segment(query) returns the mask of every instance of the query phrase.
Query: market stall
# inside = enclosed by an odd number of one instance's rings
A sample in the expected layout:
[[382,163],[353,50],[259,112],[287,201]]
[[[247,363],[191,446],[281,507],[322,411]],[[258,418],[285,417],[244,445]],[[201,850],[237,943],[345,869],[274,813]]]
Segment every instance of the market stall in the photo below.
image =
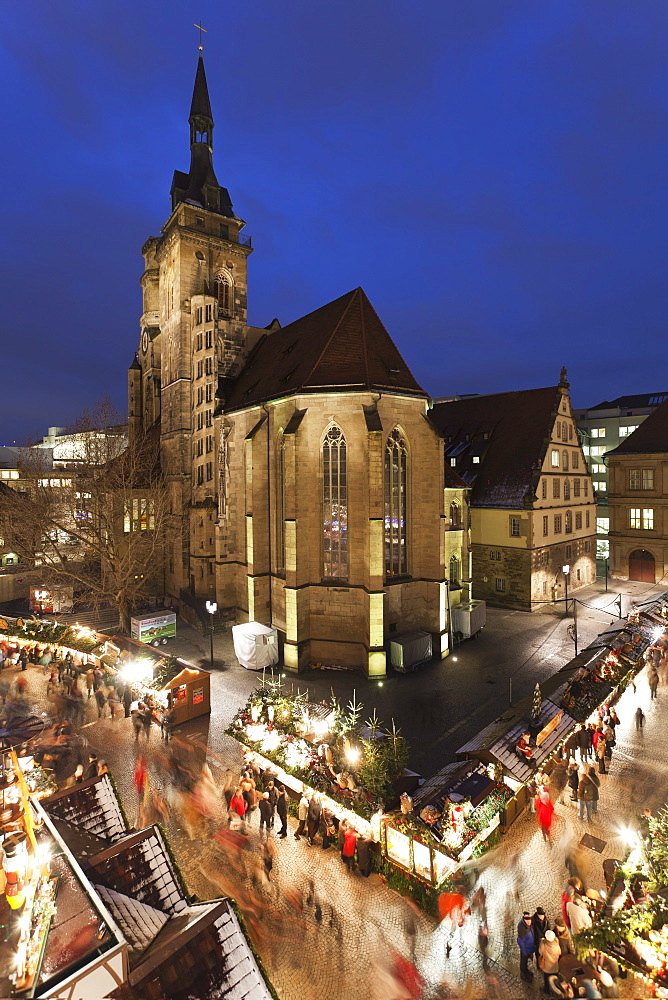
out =
[[113,666],[123,679],[132,685],[138,700],[144,701],[157,708],[172,709],[174,714],[173,723],[179,724],[211,712],[210,691],[210,673],[178,657],[160,655],[151,647],[137,640],[113,636]]
[[6,659],[16,665],[23,649],[31,656],[31,662],[36,663],[45,655],[53,661],[64,658],[70,653],[72,668],[84,673],[90,667],[101,666],[101,660],[108,651],[108,637],[78,624],[65,624],[46,619],[31,618],[27,619],[0,616],[0,644],[5,652]]
[[513,795],[513,791],[494,768],[471,762],[458,762],[448,765],[423,784],[414,797],[402,796],[402,808],[382,818],[381,850],[389,862],[436,888],[463,863],[483,850],[500,826],[502,812]]

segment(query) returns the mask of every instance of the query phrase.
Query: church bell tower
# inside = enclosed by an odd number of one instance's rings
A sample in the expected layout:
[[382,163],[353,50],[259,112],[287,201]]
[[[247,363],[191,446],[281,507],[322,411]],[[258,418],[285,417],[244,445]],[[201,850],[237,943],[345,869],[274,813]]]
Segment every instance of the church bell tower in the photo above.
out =
[[247,317],[247,259],[252,250],[250,237],[243,232],[245,223],[235,214],[228,191],[218,183],[213,163],[214,125],[202,53],[200,49],[190,110],[190,171],[174,171],[171,189],[171,213],[159,237],[150,237],[144,246],[143,309],[140,325],[140,348],[129,374],[129,417],[132,430],[159,429],[161,466],[170,485],[172,514],[183,530],[166,554],[166,592],[178,598],[184,589],[203,599],[215,593],[215,539],[217,472],[216,410],[221,380],[234,372],[244,349]]

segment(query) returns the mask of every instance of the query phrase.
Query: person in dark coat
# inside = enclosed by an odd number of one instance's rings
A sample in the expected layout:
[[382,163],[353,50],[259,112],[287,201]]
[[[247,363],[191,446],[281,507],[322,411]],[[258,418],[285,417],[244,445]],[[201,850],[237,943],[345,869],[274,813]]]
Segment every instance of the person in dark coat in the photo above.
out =
[[123,694],[123,701],[125,718],[130,718],[130,712],[133,699],[132,696],[132,689],[130,684],[126,683],[124,687]]
[[579,773],[577,764],[572,764],[569,769],[567,783],[571,790],[571,801],[577,801],[577,796],[579,780]]
[[274,815],[276,808],[278,797],[278,792],[275,786],[275,781],[271,778],[265,786],[269,796],[269,800],[272,807],[272,817],[271,826],[273,829],[274,823]]
[[560,946],[562,956],[565,954],[575,954],[575,950],[570,931],[561,917],[555,921],[554,928],[555,934]]
[[278,836],[284,840],[287,836],[288,797],[284,785],[280,784],[277,787],[276,812],[281,822],[281,827]]
[[269,798],[269,793],[265,791],[260,798],[258,803],[260,820],[259,818],[259,829],[261,833],[264,827],[268,835],[273,819],[274,811]]
[[356,842],[358,867],[360,873],[363,877],[368,878],[371,870],[371,856],[370,849],[371,841],[368,837],[360,836]]
[[335,816],[329,808],[325,806],[322,810],[320,823],[322,839],[322,846],[323,850],[327,850],[336,838],[337,832],[337,822]]
[[532,918],[529,911],[525,911],[517,926],[517,942],[520,953],[520,975],[523,980],[529,982],[533,981],[533,974],[528,967],[528,963],[534,956],[536,950],[534,933],[532,926]]
[[538,906],[532,918],[532,927],[534,935],[534,941],[537,954],[541,939],[545,937],[545,933],[549,928],[549,924],[543,908]]
[[309,803],[307,818],[307,832],[309,843],[313,845],[319,828],[322,809],[322,805],[320,796],[317,792],[313,794]]
[[98,688],[95,692],[95,699],[97,704],[98,712],[98,718],[102,718],[107,701],[105,694],[102,688]]

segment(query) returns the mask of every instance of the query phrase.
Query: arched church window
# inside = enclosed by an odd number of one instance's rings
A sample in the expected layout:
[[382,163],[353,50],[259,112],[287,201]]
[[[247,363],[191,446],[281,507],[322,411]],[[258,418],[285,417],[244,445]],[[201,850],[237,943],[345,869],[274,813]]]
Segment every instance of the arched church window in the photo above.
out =
[[276,532],[276,551],[277,569],[279,573],[285,573],[285,458],[284,437],[281,431],[277,444],[277,477],[276,500],[277,511]]
[[460,565],[458,556],[454,555],[450,558],[449,567],[449,581],[450,585],[458,585],[460,582]]
[[231,281],[228,275],[223,273],[219,273],[216,278],[214,284],[214,295],[217,301],[219,311],[229,315],[231,308]]
[[323,470],[323,576],[330,579],[347,580],[348,574],[347,518],[348,511],[347,500],[347,467],[346,440],[341,428],[333,424],[326,433],[322,448]]
[[450,505],[450,524],[451,528],[461,528],[461,509],[459,503],[454,500]]
[[396,428],[390,435],[386,444],[384,466],[384,491],[385,513],[384,523],[385,535],[385,571],[387,576],[403,575],[407,573],[407,547],[406,543],[407,525],[407,445],[400,431]]

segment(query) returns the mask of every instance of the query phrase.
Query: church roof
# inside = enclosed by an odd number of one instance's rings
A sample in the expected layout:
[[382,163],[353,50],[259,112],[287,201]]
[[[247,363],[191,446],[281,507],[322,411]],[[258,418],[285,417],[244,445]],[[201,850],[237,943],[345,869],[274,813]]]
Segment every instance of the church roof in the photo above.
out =
[[197,116],[213,119],[204,66],[203,57],[200,51],[196,74],[189,118]]
[[[472,506],[483,507],[521,508],[529,501],[535,488],[538,472],[542,464],[562,394],[559,385],[545,388],[475,396],[436,403],[429,412],[429,418],[445,440],[445,468],[451,468],[471,487],[470,502]],[[456,459],[455,467],[451,466],[451,457]]]
[[249,356],[226,399],[225,410],[230,411],[300,392],[371,390],[423,396],[427,395],[416,381],[362,289],[357,288],[296,321],[262,338]]
[[668,453],[668,400],[660,405],[641,423],[637,429],[620,443],[618,447],[606,453],[606,456],[611,456],[627,454],[645,454]]

